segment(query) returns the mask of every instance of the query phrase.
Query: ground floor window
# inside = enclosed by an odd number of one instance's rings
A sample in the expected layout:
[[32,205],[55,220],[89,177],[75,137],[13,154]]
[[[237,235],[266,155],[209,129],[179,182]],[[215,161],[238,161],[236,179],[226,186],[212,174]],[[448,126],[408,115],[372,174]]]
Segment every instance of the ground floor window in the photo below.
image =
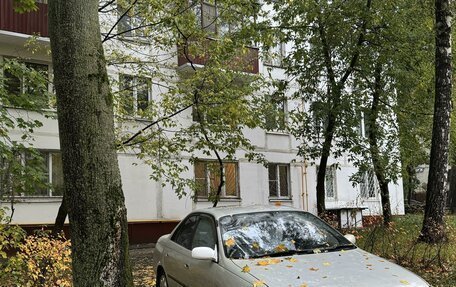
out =
[[0,175],[0,194],[4,196],[63,196],[63,176],[61,155],[59,151],[45,151],[41,150],[36,152],[22,152],[18,153],[14,160],[1,160],[2,171]]
[[268,166],[269,195],[270,198],[291,198],[290,189],[290,181],[289,177],[290,171],[290,164],[274,163],[269,163]]
[[360,184],[360,189],[361,197],[364,198],[375,198],[379,191],[379,187],[377,179],[373,170],[371,168],[370,170],[363,172]]
[[[221,179],[220,166],[218,161],[212,160],[199,160],[195,162],[194,166],[196,189],[196,195],[200,198],[210,198],[216,195]],[[224,175],[223,176],[225,183],[222,189],[221,196],[223,198],[239,198],[239,185],[238,162],[223,162]]]

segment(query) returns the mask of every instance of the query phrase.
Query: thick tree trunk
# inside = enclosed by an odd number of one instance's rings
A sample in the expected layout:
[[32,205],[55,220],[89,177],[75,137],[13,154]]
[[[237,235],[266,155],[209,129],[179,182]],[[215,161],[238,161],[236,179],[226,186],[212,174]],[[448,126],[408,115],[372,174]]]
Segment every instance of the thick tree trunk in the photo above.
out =
[[379,105],[382,88],[381,79],[382,67],[380,63],[377,63],[374,72],[374,78],[375,78],[372,102],[368,122],[369,126],[368,137],[370,148],[370,150],[374,172],[378,181],[380,189],[382,209],[383,213],[383,221],[384,225],[389,225],[391,222],[391,209],[388,182],[385,175],[385,168],[382,162],[378,142],[378,127],[377,122],[379,110]]
[[446,238],[444,219],[444,213],[446,198],[447,169],[448,161],[450,119],[451,109],[452,81],[451,48],[451,9],[449,0],[435,0],[436,31],[435,70],[435,100],[431,151],[430,166],[427,188],[425,214],[420,239],[426,242],[432,243],[443,242]]
[[49,0],[49,22],[52,56],[54,68],[54,82],[57,94],[57,109],[63,166],[66,205],[68,211],[72,244],[73,280],[75,286],[94,287],[103,286],[116,287],[133,286],[128,253],[128,238],[126,212],[116,151],[113,118],[113,99],[110,93],[103,48],[101,43],[98,13],[98,0],[75,1],[61,0]]
[[455,214],[456,212],[456,167],[454,166],[453,165],[449,172],[449,187],[448,202],[448,206],[447,206],[452,214]]

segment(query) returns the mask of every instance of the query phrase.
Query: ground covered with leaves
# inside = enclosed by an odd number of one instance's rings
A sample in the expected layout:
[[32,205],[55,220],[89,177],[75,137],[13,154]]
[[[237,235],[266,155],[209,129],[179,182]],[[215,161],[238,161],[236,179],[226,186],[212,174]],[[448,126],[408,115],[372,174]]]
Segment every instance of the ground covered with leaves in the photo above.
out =
[[146,244],[148,245],[135,246],[130,249],[131,262],[132,262],[133,275],[135,287],[150,287],[155,286],[155,276],[152,263],[153,261],[153,245]]
[[381,226],[375,226],[352,232],[355,233],[358,239],[357,245],[361,248],[367,251],[388,259],[399,264],[414,272],[422,277],[435,287],[445,287],[456,286],[456,216],[447,216],[446,220],[447,224],[448,241],[443,244],[428,245],[417,241],[421,228],[423,220],[423,214],[413,214],[394,218],[393,224],[388,228]]

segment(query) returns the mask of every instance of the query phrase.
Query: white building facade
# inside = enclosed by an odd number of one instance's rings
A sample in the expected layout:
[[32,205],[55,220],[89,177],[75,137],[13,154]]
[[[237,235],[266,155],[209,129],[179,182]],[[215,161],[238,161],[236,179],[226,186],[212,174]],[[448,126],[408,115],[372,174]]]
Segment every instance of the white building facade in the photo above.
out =
[[[239,153],[235,160],[225,162],[226,182],[219,205],[283,204],[316,214],[316,183],[317,169],[315,165],[310,165],[297,156],[299,141],[291,135],[283,132],[270,132],[258,128],[247,130],[245,135],[269,163],[267,167],[261,164],[249,161]],[[201,189],[195,198],[190,190],[180,200],[170,186],[161,184],[150,179],[150,167],[137,158],[135,154],[120,152],[118,156],[126,202],[131,237],[133,242],[153,242],[162,234],[168,231],[191,210],[213,206],[207,199],[207,192]],[[42,152],[47,162],[47,180],[56,186],[35,196],[19,196],[15,197],[13,222],[25,226],[53,225],[62,197],[59,188],[62,183],[60,151],[57,119],[21,109],[9,108],[12,114],[35,118],[42,122],[43,126],[34,131],[34,147]],[[0,13],[8,13],[10,19],[21,18],[19,22],[4,23],[0,27],[0,61],[6,58],[18,58],[52,74],[52,63],[48,53],[49,43],[46,21],[47,3],[38,3],[39,11],[20,16],[12,12],[12,0],[1,1]],[[330,160],[326,182],[327,207],[336,210],[349,207],[362,208],[364,215],[381,215],[381,206],[378,185],[372,173],[366,173],[362,184],[354,185],[349,179],[357,170],[346,157]],[[182,175],[208,185],[216,180],[210,173],[214,158],[203,158],[191,166],[188,161],[181,163],[189,166],[188,172]],[[276,59],[269,65],[261,60],[256,53],[255,73],[261,73],[276,78],[285,78],[284,70],[280,68],[280,59]],[[390,199],[393,214],[404,215],[402,180],[390,184]],[[32,52],[24,47],[31,34],[39,33],[44,37],[38,37],[35,43],[43,48]],[[135,91],[135,99],[148,101],[157,95],[151,87],[149,92]],[[177,55],[168,61],[174,62],[175,70],[182,70],[183,66]],[[190,109],[181,115],[182,121],[193,121]],[[284,105],[285,112],[301,104],[290,102]],[[121,73],[117,69],[109,68],[111,75],[118,78]],[[10,137],[20,140],[21,133],[12,131]],[[281,53],[286,52],[287,47],[281,45],[276,48]],[[3,201],[4,207],[11,204],[7,201]]]

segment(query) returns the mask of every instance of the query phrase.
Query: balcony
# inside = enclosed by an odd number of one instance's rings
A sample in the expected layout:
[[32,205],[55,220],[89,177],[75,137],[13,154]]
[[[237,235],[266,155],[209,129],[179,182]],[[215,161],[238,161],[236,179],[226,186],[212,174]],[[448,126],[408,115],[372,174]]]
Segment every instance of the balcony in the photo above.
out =
[[[49,37],[48,24],[48,5],[45,3],[36,3],[37,7],[38,7],[37,11],[30,12],[24,13],[15,13],[13,6],[13,0],[0,0],[0,30],[4,30],[8,31],[13,32],[31,35],[38,35],[44,37]],[[43,2],[48,2],[46,1],[40,1]]]
[[[247,47],[248,50],[246,54],[242,55],[236,57],[230,61],[226,68],[228,69],[239,70],[242,72],[253,74],[259,74],[259,63],[258,58],[259,52],[258,48]],[[187,70],[190,64],[190,60],[195,66],[204,66],[210,58],[209,52],[206,51],[200,55],[194,56],[189,54],[188,58],[185,56],[183,47],[178,46],[178,65],[181,70]],[[210,42],[215,40],[211,39],[207,39],[203,47],[209,46]]]

